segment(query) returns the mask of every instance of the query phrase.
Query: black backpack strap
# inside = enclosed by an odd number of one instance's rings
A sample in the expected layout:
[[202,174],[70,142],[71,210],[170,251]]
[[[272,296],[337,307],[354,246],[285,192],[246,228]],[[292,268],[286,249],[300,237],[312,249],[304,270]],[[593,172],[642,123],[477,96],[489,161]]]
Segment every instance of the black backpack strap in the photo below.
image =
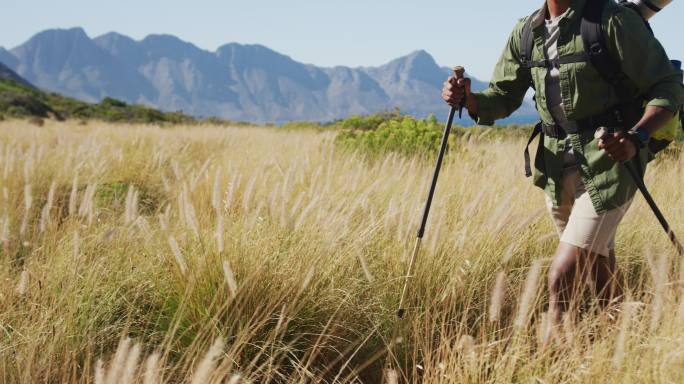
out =
[[591,0],[586,2],[581,25],[581,35],[585,48],[585,52],[564,56],[554,60],[532,60],[534,45],[533,21],[538,13],[539,9],[527,18],[522,30],[520,48],[520,60],[523,67],[528,69],[541,67],[549,69],[557,68],[561,65],[582,62],[590,62],[603,78],[614,87],[618,95],[628,100],[633,99],[635,95],[625,86],[623,73],[619,62],[613,58],[606,45],[603,30],[603,11],[610,0]]
[[608,0],[595,0],[587,2],[585,8],[581,25],[581,34],[586,52],[592,64],[606,80],[615,76],[612,58],[608,54],[607,46],[605,46],[602,25],[603,10]]
[[559,68],[560,65],[567,64],[583,62],[589,61],[588,55],[584,52],[576,53],[577,54],[566,55],[556,59],[552,60],[546,59],[544,60],[530,61],[526,63],[526,68],[533,68],[538,67],[550,69],[555,68]]
[[532,57],[534,45],[533,22],[539,10],[530,15],[527,19],[523,27],[521,35],[520,50],[520,60],[523,67],[528,69],[532,67]]
[[524,151],[524,158],[525,176],[530,177],[533,175],[531,167],[531,160],[529,151],[529,147],[537,136],[541,135],[540,145],[543,145],[544,134],[542,128],[542,122],[535,125]]
[[618,95],[626,100],[633,99],[634,94],[625,86],[620,63],[613,58],[607,47],[605,42],[602,23],[603,17],[603,12],[609,0],[593,0],[586,3],[581,26],[581,34],[587,57],[592,66],[598,71],[602,78],[614,87]]

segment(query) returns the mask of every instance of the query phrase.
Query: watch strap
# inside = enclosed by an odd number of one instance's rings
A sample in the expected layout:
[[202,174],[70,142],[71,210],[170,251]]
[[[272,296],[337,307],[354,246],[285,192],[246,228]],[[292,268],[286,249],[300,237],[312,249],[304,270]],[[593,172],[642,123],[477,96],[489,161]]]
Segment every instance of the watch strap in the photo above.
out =
[[639,148],[643,148],[647,146],[650,139],[650,134],[645,130],[641,128],[636,128],[638,129],[633,129],[627,132],[627,137]]

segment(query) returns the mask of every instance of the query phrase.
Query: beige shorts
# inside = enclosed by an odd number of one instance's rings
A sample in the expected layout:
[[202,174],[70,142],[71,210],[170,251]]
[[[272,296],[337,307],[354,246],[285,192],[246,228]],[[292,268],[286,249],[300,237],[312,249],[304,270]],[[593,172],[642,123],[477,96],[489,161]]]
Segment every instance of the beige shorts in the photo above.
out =
[[560,206],[554,208],[552,199],[547,194],[546,201],[561,241],[603,256],[608,256],[615,247],[615,237],[618,226],[631,204],[632,199],[620,207],[598,215],[586,190],[581,178],[578,167],[574,167],[563,170],[562,187],[562,194]]

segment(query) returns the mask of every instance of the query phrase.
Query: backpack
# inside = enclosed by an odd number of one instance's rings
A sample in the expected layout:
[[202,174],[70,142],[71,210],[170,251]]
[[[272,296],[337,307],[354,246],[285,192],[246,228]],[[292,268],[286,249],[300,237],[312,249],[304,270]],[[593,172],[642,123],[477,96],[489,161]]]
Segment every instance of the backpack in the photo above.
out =
[[[625,95],[625,105],[630,118],[625,120],[636,123],[640,118],[645,106],[644,101],[628,89],[625,85],[626,75],[622,72],[619,61],[614,58],[607,48],[603,34],[602,23],[603,12],[609,0],[588,0],[583,11],[581,26],[581,35],[586,52],[563,56],[553,61],[549,60],[532,61],[534,42],[532,22],[538,11],[532,14],[527,20],[522,30],[520,49],[520,59],[523,66],[530,70],[535,67],[548,67],[579,62],[589,62],[606,81],[613,86],[618,95]],[[675,138],[677,129],[684,127],[684,106],[678,115],[669,123],[654,134],[649,144],[649,150],[654,154],[666,148]],[[633,3],[626,0],[620,0],[618,4],[638,13]],[[647,20],[641,17],[652,34],[653,32]]]

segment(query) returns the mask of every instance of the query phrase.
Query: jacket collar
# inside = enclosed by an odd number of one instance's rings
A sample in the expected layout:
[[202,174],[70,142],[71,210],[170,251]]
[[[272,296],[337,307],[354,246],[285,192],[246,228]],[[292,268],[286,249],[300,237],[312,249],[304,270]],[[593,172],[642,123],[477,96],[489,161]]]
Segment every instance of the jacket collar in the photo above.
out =
[[[583,11],[586,4],[587,0],[573,0],[571,4],[569,9],[563,18],[561,22],[564,22],[564,20],[570,21],[582,17]],[[546,16],[547,10],[547,4],[545,1],[544,3],[537,13],[536,13],[532,21],[532,25],[534,29],[543,25]]]

